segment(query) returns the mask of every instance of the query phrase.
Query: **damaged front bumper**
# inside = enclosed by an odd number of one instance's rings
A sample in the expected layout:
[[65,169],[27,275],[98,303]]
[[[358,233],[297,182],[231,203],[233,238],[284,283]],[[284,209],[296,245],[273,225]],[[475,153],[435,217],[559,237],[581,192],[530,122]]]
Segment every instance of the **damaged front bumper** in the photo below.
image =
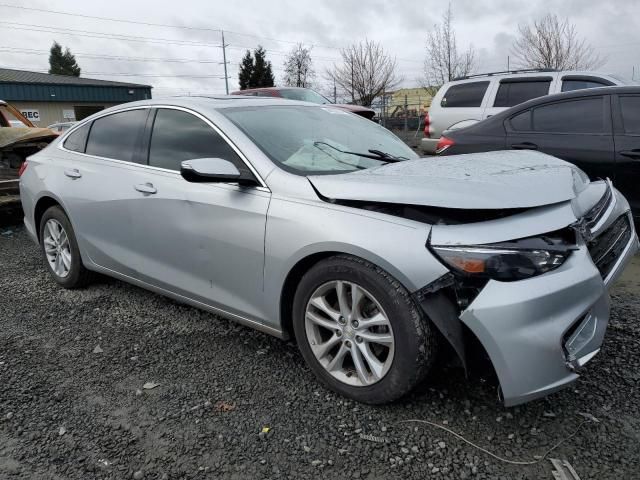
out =
[[[464,364],[466,360],[460,322],[473,332],[488,354],[498,377],[505,406],[512,406],[538,398],[559,390],[577,379],[579,370],[598,353],[604,339],[610,310],[608,289],[622,272],[638,249],[639,245],[628,203],[616,190],[612,188],[605,208],[601,208],[597,216],[587,223],[588,215],[576,227],[578,234],[577,248],[561,266],[550,272],[524,280],[506,282],[489,280],[467,307],[457,313],[452,304],[443,309],[443,297],[431,292],[429,301],[423,297],[420,302],[426,312],[456,350]],[[484,234],[480,223],[465,232],[469,235]],[[506,218],[500,224],[506,227]]]

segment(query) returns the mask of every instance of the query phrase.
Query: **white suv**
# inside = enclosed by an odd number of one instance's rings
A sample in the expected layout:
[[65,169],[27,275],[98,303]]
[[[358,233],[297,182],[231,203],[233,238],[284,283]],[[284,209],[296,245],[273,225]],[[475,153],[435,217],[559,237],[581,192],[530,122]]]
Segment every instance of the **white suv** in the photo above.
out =
[[423,152],[432,154],[436,152],[438,142],[444,130],[463,128],[513,106],[534,98],[551,94],[587,88],[618,85],[626,85],[631,83],[614,75],[592,72],[562,71],[540,69],[490,73],[463,77],[444,84],[433,98],[429,111],[425,117],[424,137],[421,145]]

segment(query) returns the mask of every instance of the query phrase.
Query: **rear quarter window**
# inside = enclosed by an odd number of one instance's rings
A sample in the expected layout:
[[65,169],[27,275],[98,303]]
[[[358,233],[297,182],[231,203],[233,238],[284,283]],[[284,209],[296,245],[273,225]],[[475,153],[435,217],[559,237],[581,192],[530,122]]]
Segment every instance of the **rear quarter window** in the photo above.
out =
[[88,135],[91,123],[88,123],[79,127],[66,138],[63,144],[64,148],[71,151],[80,153],[84,153],[86,145]]
[[563,79],[561,90],[563,92],[565,92],[583,89],[595,88],[614,85],[612,82],[607,81],[603,79],[602,80],[595,78],[585,78],[583,79]]
[[440,105],[444,108],[478,107],[482,106],[482,101],[489,85],[490,81],[484,81],[480,82],[472,82],[453,85],[449,87],[441,101]]
[[527,110],[517,114],[509,119],[509,123],[512,130],[517,131],[531,131],[531,110]]

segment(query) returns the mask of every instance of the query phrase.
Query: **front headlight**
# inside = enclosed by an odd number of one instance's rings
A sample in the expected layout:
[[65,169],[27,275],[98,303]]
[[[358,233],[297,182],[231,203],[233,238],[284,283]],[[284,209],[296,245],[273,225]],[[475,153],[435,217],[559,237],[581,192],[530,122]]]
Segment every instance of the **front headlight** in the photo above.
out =
[[436,254],[443,263],[452,268],[455,273],[476,278],[483,278],[504,281],[514,281],[528,278],[548,272],[562,265],[569,255],[572,249],[562,248],[557,250],[545,249],[531,249],[513,248],[513,243],[507,244],[494,244],[483,246],[431,246],[432,251]]

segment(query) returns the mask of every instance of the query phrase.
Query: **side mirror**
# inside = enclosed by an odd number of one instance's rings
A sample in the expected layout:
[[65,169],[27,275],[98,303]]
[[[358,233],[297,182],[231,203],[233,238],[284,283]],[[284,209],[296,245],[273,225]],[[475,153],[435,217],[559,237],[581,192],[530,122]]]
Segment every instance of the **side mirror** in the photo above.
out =
[[184,179],[190,182],[200,183],[207,182],[211,183],[218,182],[242,182],[248,180],[237,168],[233,163],[227,160],[219,158],[199,158],[181,162],[181,174]]

